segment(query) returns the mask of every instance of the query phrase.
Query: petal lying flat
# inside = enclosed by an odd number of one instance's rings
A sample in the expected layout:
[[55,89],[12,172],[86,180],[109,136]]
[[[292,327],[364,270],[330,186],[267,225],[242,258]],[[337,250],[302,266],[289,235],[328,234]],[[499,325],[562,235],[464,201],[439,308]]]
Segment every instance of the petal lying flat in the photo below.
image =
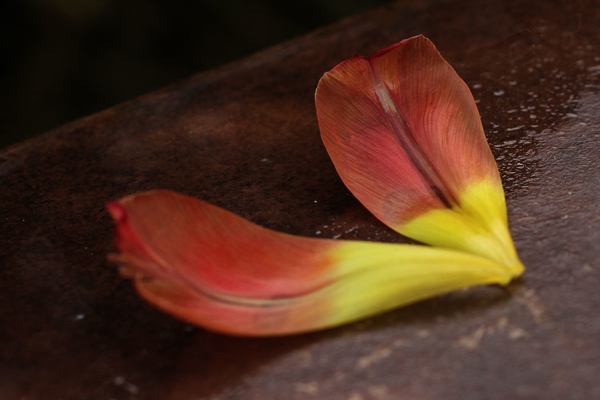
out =
[[327,242],[312,242],[304,240],[281,240],[287,236],[265,230],[231,213],[207,203],[168,191],[157,191],[135,195],[107,205],[109,210],[117,222],[116,243],[126,263],[151,276],[159,277],[177,275],[187,282],[193,283],[199,291],[207,293],[217,292],[221,295],[235,295],[249,298],[284,297],[300,295],[327,284],[333,279],[329,266],[332,261],[322,256],[335,243]]
[[[485,137],[477,109],[469,89],[429,40],[421,35],[403,41],[366,58],[357,55],[340,64],[321,78],[316,93],[316,108],[323,141],[341,178],[354,195],[377,217],[398,232],[426,243],[464,250],[490,258],[504,264],[516,275],[522,273],[522,265],[516,256],[507,226],[505,201],[499,174]],[[474,240],[473,235],[488,237],[484,240]],[[451,219],[456,227],[446,225]]]
[[507,284],[511,277],[505,268],[485,258],[455,251],[419,246],[303,238],[271,231],[208,203],[168,191],[158,191],[134,195],[112,203],[108,207],[116,222],[116,243],[121,253],[110,258],[122,264],[126,275],[132,277],[141,296],[154,305],[180,318],[208,329],[239,335],[256,336],[279,335],[311,331],[339,325],[439,294],[475,285],[498,283]]

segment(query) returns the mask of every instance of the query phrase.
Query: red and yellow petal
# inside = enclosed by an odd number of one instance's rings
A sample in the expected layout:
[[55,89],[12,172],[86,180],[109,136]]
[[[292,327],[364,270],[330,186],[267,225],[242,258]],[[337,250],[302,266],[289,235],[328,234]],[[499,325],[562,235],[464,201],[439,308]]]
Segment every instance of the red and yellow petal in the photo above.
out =
[[503,189],[496,165],[486,140],[476,106],[469,89],[429,40],[421,35],[398,43],[367,58],[357,55],[340,64],[323,76],[316,91],[316,109],[323,141],[339,174],[348,188],[375,216],[400,233],[428,244],[458,249],[487,257],[506,266],[516,277],[522,273],[523,267],[516,254],[508,229]]
[[308,239],[296,240],[287,240],[289,236],[252,225],[242,218],[216,206],[169,191],[163,190],[134,195],[106,205],[117,223],[116,243],[126,263],[151,276],[176,275],[188,282],[193,282],[197,289],[208,294],[215,292],[223,296],[234,295],[252,298],[297,296],[314,290],[329,283],[333,279],[331,265],[333,261],[326,256],[327,252],[336,243],[327,241],[314,242]]
[[168,191],[158,191],[134,195],[112,203],[108,207],[116,222],[116,243],[121,253],[110,258],[124,265],[126,275],[132,277],[141,296],[154,305],[184,320],[215,331],[248,336],[266,336],[306,332],[340,325],[442,293],[475,285],[510,282],[511,276],[504,267],[488,259],[460,252],[421,246],[301,238],[268,230],[210,204]]

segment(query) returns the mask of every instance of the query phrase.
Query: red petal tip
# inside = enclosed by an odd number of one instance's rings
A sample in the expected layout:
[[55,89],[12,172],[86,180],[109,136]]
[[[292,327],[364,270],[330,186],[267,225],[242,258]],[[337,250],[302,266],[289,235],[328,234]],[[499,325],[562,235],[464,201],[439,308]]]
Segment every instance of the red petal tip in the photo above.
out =
[[403,45],[407,42],[411,40],[420,39],[424,39],[428,40],[426,37],[421,34],[414,36],[403,40],[397,43],[391,45],[374,53],[370,56],[367,58],[370,60],[381,56],[393,50],[394,49]]
[[125,210],[123,206],[118,202],[120,201],[113,201],[112,202],[108,202],[105,206],[113,218],[117,223],[121,222],[125,217]]

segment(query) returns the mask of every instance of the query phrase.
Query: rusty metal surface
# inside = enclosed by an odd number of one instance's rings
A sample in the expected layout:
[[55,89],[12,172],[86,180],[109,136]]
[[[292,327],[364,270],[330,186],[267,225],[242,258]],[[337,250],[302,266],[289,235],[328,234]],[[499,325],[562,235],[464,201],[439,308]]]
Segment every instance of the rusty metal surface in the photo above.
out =
[[[600,399],[600,69],[600,6],[597,2],[501,1],[463,1],[402,1],[320,31],[231,66],[197,76],[163,90],[72,123],[50,133],[0,152],[0,399],[146,399],[150,400],[369,399]],[[402,240],[363,209],[341,183],[320,141],[312,96],[320,75],[356,51],[365,55],[418,32],[428,35],[471,87],[480,108],[484,126],[504,179],[513,236],[527,270],[523,279],[507,288],[485,287],[432,299],[361,322],[321,333],[274,339],[245,339],[216,335],[175,320],[144,303],[104,256],[112,250],[111,222],[103,203],[142,189],[167,188],[205,199],[259,223],[278,230],[302,235],[393,241]]]

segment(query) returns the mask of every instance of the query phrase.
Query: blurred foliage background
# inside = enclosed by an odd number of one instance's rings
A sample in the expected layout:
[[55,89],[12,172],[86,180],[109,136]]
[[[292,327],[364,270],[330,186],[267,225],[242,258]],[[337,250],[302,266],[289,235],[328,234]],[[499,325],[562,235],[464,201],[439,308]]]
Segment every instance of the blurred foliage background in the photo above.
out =
[[0,41],[4,62],[0,63],[0,82],[2,90],[0,109],[0,148],[43,132],[75,119],[109,107],[179,80],[198,72],[216,67],[349,16],[377,6],[390,0],[305,0],[300,2],[277,0],[64,0],[5,0],[0,2]]

